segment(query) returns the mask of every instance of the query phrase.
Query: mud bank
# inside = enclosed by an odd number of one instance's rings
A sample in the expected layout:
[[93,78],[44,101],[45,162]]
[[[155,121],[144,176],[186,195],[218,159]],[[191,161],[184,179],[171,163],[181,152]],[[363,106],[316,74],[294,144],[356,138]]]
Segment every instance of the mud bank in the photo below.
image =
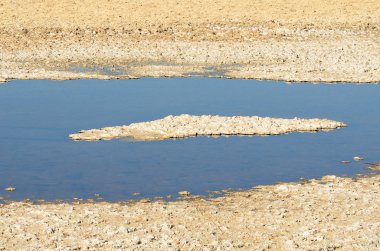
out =
[[47,2],[35,1],[16,1],[4,0],[0,6],[1,17],[0,24],[0,79],[29,79],[44,78],[55,79],[84,78],[132,78],[148,76],[156,77],[169,76],[213,76],[233,78],[244,78],[267,79],[290,81],[335,82],[380,82],[380,23],[379,4],[377,0],[364,1],[353,0],[345,1],[298,1],[294,0],[272,1],[251,1],[245,0],[233,3],[224,0],[210,1],[181,1],[170,0],[164,5],[159,1],[153,0],[141,2],[115,0],[107,1],[62,1],[54,0]]
[[109,140],[114,138],[129,137],[139,140],[162,140],[172,138],[181,138],[199,136],[216,136],[239,135],[276,135],[294,132],[313,132],[323,130],[330,130],[346,126],[344,123],[325,119],[301,119],[297,118],[291,119],[286,119],[262,117],[235,116],[231,117],[206,115],[200,116],[195,116],[185,114],[177,116],[168,116],[164,118],[148,122],[134,123],[127,126],[123,126],[107,127],[99,129],[83,130],[76,134],[68,135],[72,140]]
[[213,250],[218,248],[222,250],[234,250],[240,248],[244,250],[331,250],[335,249],[350,250],[376,250],[380,245],[380,217],[378,213],[380,209],[380,180],[379,176],[354,179],[326,176],[319,180],[311,180],[300,183],[288,183],[271,186],[260,186],[244,192],[234,192],[223,197],[209,201],[201,200],[187,200],[175,202],[125,203],[44,204],[40,205],[17,202],[0,206],[1,219],[0,230],[0,249],[40,249],[53,248],[58,250],[79,249],[91,249],[116,250],[123,249],[188,250],[192,249]]

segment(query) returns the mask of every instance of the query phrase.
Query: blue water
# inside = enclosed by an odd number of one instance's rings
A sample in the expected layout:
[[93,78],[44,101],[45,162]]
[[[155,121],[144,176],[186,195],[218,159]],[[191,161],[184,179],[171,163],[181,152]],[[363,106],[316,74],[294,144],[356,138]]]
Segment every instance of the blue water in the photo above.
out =
[[[0,195],[13,200],[20,200],[26,198],[52,200],[77,197],[90,198],[96,193],[111,201],[130,199],[133,192],[140,192],[142,197],[164,196],[169,194],[176,195],[178,191],[187,190],[195,194],[205,194],[209,190],[248,188],[261,184],[272,184],[277,182],[296,181],[300,178],[316,178],[327,174],[350,175],[366,172],[366,165],[356,162],[346,165],[340,164],[341,160],[351,160],[353,156],[364,156],[368,162],[380,161],[379,141],[380,137],[380,85],[368,85],[340,84],[336,85],[290,84],[266,81],[189,78],[124,80],[101,81],[97,80],[53,81],[16,81],[0,86]],[[67,136],[82,129],[96,128],[157,119],[171,114],[176,115],[183,113],[197,115],[208,114],[231,115],[252,115],[291,118],[296,117],[333,119],[347,123],[348,127],[330,132],[310,133],[294,133],[287,135],[263,137],[227,137],[213,138],[203,137],[153,142],[128,142],[121,140],[90,142],[73,142]],[[18,188],[10,194],[2,189],[11,186]]]

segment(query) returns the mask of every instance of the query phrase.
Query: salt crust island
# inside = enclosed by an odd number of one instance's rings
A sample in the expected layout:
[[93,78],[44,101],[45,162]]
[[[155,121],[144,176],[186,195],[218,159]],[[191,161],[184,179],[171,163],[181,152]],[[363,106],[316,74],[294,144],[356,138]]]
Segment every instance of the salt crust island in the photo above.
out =
[[323,130],[331,130],[347,126],[344,123],[325,119],[302,119],[298,118],[288,119],[251,116],[218,116],[208,115],[196,116],[185,114],[177,116],[168,116],[162,119],[147,122],[135,123],[125,126],[104,127],[100,129],[82,130],[78,133],[69,135],[72,140],[85,140],[89,141],[100,140],[109,140],[114,138],[129,137],[139,140],[162,140],[172,138],[181,138],[197,136],[250,135],[276,135],[294,132],[313,132]]

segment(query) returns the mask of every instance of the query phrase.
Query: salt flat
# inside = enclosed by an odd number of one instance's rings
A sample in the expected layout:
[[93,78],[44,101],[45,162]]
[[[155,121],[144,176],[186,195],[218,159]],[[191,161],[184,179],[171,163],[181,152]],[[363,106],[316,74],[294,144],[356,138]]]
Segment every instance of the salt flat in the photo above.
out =
[[[352,0],[346,1],[297,1],[293,0],[273,1],[251,1],[245,0],[234,3],[224,0],[210,1],[181,1],[170,0],[164,2],[153,0],[140,2],[112,0],[106,2],[98,0],[92,1],[16,1],[4,0],[0,6],[1,17],[0,24],[0,79],[20,79],[123,78],[132,78],[148,76],[189,76],[196,75],[280,80],[291,81],[336,82],[380,82],[380,25],[379,2],[375,0],[363,1]],[[101,67],[108,67],[111,71],[103,72]]]
[[148,249],[161,250],[233,250],[237,249],[250,250],[272,249],[277,250],[330,250],[334,249],[351,250],[376,250],[380,244],[380,219],[378,214],[380,202],[380,176],[363,178],[356,180],[325,175],[321,180],[312,180],[302,183],[290,183],[271,186],[260,186],[248,191],[232,193],[224,197],[208,201],[196,199],[168,203],[164,202],[110,203],[56,204],[35,205],[21,202],[0,206],[1,219],[0,230],[0,248],[9,249],[53,249],[60,250],[83,249],[121,250],[126,249],[144,250]]

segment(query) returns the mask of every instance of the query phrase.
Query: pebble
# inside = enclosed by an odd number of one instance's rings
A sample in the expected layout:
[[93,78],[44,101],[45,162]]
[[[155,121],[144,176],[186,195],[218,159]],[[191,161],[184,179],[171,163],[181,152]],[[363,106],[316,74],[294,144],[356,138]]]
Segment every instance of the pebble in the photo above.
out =
[[8,187],[4,189],[6,190],[5,191],[11,192],[16,190],[16,188],[12,187]]
[[181,191],[177,193],[181,196],[189,196],[191,193],[187,191]]
[[356,156],[352,158],[356,161],[360,161],[365,159],[364,158],[359,156]]

